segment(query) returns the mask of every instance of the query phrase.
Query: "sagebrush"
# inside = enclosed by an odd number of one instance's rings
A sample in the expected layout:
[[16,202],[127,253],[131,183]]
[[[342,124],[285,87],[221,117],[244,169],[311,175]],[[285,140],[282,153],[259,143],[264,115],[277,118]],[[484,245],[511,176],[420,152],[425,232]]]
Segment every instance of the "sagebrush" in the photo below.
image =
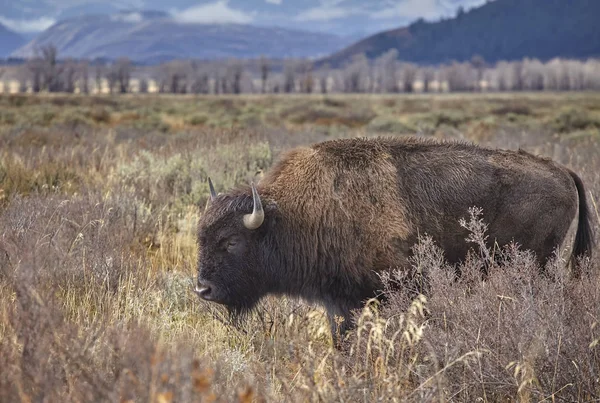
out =
[[[214,178],[218,192],[261,175],[282,150],[326,138],[398,133],[471,139],[482,144],[529,151],[550,156],[578,172],[586,185],[596,234],[599,228],[600,158],[595,95],[581,95],[573,112],[569,96],[542,96],[525,108],[529,96],[496,99],[479,96],[414,98],[396,97],[366,101],[359,97],[342,97],[308,108],[311,98],[258,98],[252,109],[248,100],[206,99],[197,102],[196,118],[184,99],[175,104],[158,98],[91,98],[83,104],[35,96],[18,101],[3,97],[0,103],[9,106],[0,127],[0,401],[480,401],[594,401],[600,399],[600,250],[596,247],[593,258],[583,262],[580,278],[572,279],[568,260],[573,234],[543,271],[529,253],[515,245],[485,251],[485,225],[474,210],[464,212],[464,225],[470,228],[472,252],[460,267],[447,266],[442,250],[424,234],[414,248],[411,271],[419,273],[413,285],[393,292],[382,306],[373,301],[355,315],[358,325],[343,351],[333,349],[323,309],[288,299],[268,298],[247,322],[233,327],[222,310],[199,301],[192,291],[196,268],[195,226],[208,197],[207,176]],[[406,281],[406,272],[394,272],[384,279],[388,284]],[[254,120],[253,127],[228,123]],[[28,120],[9,111],[23,111]],[[425,112],[433,104],[435,113]]]

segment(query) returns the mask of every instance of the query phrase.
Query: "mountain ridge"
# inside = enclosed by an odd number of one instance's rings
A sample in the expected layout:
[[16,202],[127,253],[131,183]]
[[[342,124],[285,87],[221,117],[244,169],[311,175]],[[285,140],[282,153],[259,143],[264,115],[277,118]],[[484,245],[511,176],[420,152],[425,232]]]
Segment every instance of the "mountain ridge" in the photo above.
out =
[[363,39],[324,58],[317,60],[319,65],[329,64],[334,67],[339,66],[350,61],[353,56],[363,53],[370,59],[378,57],[391,49],[397,49],[401,60],[423,64],[436,64],[457,61],[466,61],[477,55],[490,62],[502,60],[514,60],[529,57],[547,60],[556,57],[581,58],[600,56],[600,29],[595,16],[600,15],[600,2],[592,0],[572,0],[568,2],[560,0],[495,0],[465,12],[460,12],[453,18],[430,22],[420,19],[407,26],[381,32]]
[[411,1],[402,6],[400,2],[392,2],[388,0],[316,0],[173,0],[166,2],[159,0],[20,0],[4,3],[0,12],[0,16],[17,23],[33,22],[45,19],[58,21],[68,17],[94,13],[111,14],[123,9],[142,8],[161,11],[190,18],[242,18],[255,25],[266,26],[275,21],[284,27],[331,33],[340,36],[364,36],[409,23],[417,16],[423,16],[427,18],[453,14],[459,4],[469,8],[486,0],[451,0]]
[[348,44],[348,41],[334,35],[273,26],[268,27],[236,23],[204,24],[177,21],[162,11],[142,10],[122,12],[109,15],[98,14],[70,17],[55,24],[40,34],[32,41],[13,52],[10,56],[18,58],[27,58],[35,55],[36,49],[49,44],[56,45],[60,57],[114,59],[125,56],[136,62],[154,64],[176,59],[213,59],[234,57],[241,58],[257,57],[262,55],[275,58],[292,57],[313,57],[324,56]]

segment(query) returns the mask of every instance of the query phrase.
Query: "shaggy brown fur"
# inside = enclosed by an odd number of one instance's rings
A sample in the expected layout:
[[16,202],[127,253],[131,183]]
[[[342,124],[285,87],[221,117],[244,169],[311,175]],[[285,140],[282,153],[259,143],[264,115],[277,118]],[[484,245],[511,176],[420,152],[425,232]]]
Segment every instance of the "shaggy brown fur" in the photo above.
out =
[[[265,294],[285,294],[324,304],[328,310],[334,334],[348,329],[351,309],[360,308],[365,300],[375,296],[381,288],[380,274],[384,271],[407,266],[410,249],[419,234],[427,233],[443,248],[449,262],[455,263],[464,258],[469,246],[465,241],[467,234],[457,221],[468,214],[468,207],[477,206],[483,208],[483,218],[488,224],[489,241],[502,245],[514,241],[535,253],[540,263],[544,263],[563,240],[579,207],[579,223],[574,251],[578,256],[590,253],[592,240],[583,185],[574,173],[548,159],[541,158],[522,151],[493,150],[458,142],[443,142],[413,138],[358,138],[328,141],[288,152],[266,174],[257,187],[266,215],[263,223],[257,230],[247,230],[243,224],[243,215],[251,212],[253,205],[250,188],[240,188],[218,196],[208,207],[199,224],[199,285],[208,288],[206,299],[225,304],[236,312],[250,309]],[[332,319],[340,315],[345,319],[339,330]]]

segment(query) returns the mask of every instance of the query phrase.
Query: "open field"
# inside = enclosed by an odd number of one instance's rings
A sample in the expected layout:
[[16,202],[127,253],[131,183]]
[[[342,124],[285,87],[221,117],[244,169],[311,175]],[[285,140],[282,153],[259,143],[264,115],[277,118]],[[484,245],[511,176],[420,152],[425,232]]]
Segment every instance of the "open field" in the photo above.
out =
[[359,318],[359,327],[345,353],[333,350],[323,310],[293,301],[270,298],[242,328],[228,327],[220,310],[199,301],[192,291],[196,267],[195,224],[208,197],[207,175],[212,177],[218,192],[253,179],[272,164],[278,153],[291,147],[337,137],[411,134],[469,140],[491,147],[518,148],[551,157],[577,171],[586,185],[596,234],[600,228],[600,93],[505,93],[501,94],[214,96],[127,95],[121,96],[40,95],[0,95],[0,401],[140,401],[165,402],[210,401],[524,401],[599,401],[600,389],[600,247],[577,280],[571,279],[565,265],[572,242],[572,234],[545,276],[540,275],[527,252],[508,248],[500,263],[493,263],[484,282],[477,272],[486,263],[476,243],[474,257],[464,264],[461,279],[453,279],[438,250],[426,238],[417,246],[415,264],[431,276],[429,295],[410,302],[403,291],[392,295],[386,306],[366,308]]

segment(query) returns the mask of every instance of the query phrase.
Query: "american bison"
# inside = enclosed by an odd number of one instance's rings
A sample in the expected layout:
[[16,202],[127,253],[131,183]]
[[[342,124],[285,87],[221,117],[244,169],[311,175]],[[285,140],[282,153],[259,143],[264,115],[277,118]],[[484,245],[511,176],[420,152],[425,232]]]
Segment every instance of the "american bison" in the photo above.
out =
[[[255,186],[241,187],[217,196],[209,178],[211,197],[199,221],[198,236],[199,255],[196,293],[203,299],[227,306],[230,312],[239,314],[251,310],[262,297],[268,294],[293,296],[325,305],[334,339],[350,327],[350,313],[382,289],[380,274],[384,271],[405,266],[418,234],[428,233],[442,247],[449,262],[457,263],[467,254],[466,231],[458,223],[472,205],[482,208],[490,240],[502,245],[514,241],[535,253],[542,264],[563,241],[579,208],[578,224],[573,253],[574,257],[590,254],[593,242],[583,183],[575,173],[549,159],[538,157],[523,151],[494,150],[463,142],[437,141],[405,137],[401,138],[358,138],[328,141],[286,152]],[[335,315],[346,319],[338,325]]]

